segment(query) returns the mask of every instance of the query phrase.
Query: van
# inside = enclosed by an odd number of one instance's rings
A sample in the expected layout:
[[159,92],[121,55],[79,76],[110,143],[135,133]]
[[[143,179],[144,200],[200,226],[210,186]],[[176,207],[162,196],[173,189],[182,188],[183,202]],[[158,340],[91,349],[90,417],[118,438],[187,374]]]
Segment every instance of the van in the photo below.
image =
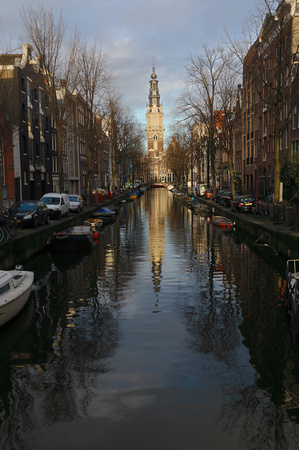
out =
[[198,196],[203,197],[204,193],[207,188],[208,187],[204,184],[199,184],[195,186],[192,189],[192,191],[193,195],[197,195]]
[[59,219],[63,216],[69,216],[70,203],[68,195],[63,193],[46,193],[41,199],[47,206],[49,210],[50,216],[52,219],[55,218]]
[[198,194],[201,198],[202,197],[204,196],[204,192],[207,190],[208,186],[204,184],[199,184],[198,187]]

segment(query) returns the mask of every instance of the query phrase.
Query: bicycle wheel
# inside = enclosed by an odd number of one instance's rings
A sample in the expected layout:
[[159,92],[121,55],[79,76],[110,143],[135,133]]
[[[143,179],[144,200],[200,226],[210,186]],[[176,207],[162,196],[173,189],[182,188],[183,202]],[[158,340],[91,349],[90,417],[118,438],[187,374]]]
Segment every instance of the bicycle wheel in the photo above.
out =
[[8,231],[4,228],[0,228],[0,242],[2,242],[6,240],[8,240],[9,236],[9,235]]

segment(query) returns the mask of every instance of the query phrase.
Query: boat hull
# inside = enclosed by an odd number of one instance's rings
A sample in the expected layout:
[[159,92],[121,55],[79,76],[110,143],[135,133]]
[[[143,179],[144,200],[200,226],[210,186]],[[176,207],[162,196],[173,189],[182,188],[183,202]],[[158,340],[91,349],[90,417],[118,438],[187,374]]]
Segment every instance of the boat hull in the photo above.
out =
[[[2,326],[14,318],[24,307],[28,300],[32,290],[32,286],[34,278],[34,272],[18,272],[21,273],[25,273],[26,275],[24,278],[17,286],[6,293],[1,294],[0,301],[0,327]],[[17,271],[10,271],[17,275]]]
[[286,276],[286,280],[287,286],[286,293],[287,291],[287,303],[286,301],[287,310],[292,313],[293,316],[298,322],[299,318],[299,291],[298,287],[299,275],[299,260],[287,260]]
[[152,185],[151,183],[151,188],[165,188],[165,185],[161,183],[153,183]]
[[49,242],[51,247],[55,250],[59,250],[74,251],[87,247],[92,247],[96,245],[92,237],[93,230],[91,226],[79,226],[77,227],[69,228],[65,230],[58,233],[54,233],[51,237]]
[[229,229],[231,229],[233,226],[233,224],[231,220],[225,217],[221,216],[216,216],[212,218],[212,223],[216,226],[220,228]]
[[106,221],[112,220],[115,216],[116,215],[116,211],[113,211],[106,207],[103,207],[99,209],[99,211],[93,213],[93,217],[98,218],[100,218]]

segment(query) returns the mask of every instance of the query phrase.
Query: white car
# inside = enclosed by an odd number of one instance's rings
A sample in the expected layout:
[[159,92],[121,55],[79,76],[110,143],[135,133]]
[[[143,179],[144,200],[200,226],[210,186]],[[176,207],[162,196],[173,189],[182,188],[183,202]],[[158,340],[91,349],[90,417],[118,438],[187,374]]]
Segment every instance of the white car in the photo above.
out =
[[67,194],[63,193],[46,193],[41,199],[47,206],[48,207],[51,219],[54,218],[60,219],[63,216],[68,216],[69,214],[69,210],[70,206],[69,197]]
[[74,194],[70,194],[69,196],[70,206],[69,208],[70,212],[76,212],[78,213],[83,210],[83,200],[81,196],[81,195]]

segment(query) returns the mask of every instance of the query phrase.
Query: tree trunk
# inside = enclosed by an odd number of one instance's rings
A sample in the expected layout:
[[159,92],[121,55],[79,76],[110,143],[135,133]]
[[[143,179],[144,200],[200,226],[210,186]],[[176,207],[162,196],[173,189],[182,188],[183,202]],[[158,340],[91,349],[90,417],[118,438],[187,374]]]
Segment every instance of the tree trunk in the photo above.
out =
[[63,193],[64,191],[64,175],[63,170],[62,151],[62,146],[61,131],[60,127],[57,127],[57,159],[58,169],[59,185],[59,189],[60,193]]
[[278,122],[276,122],[274,138],[274,146],[275,166],[275,176],[274,195],[274,203],[278,203],[280,200],[280,144]]

